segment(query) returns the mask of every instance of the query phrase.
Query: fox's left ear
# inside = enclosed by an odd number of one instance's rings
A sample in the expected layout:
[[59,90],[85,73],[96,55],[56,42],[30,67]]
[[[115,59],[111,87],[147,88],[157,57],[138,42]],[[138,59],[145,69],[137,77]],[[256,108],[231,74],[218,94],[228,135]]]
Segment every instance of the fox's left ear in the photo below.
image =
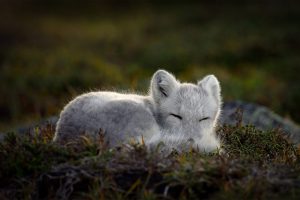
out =
[[220,84],[217,78],[213,75],[207,75],[207,76],[202,79],[202,80],[198,82],[198,85],[204,89],[207,93],[212,95],[217,101],[220,105],[221,103],[221,89]]

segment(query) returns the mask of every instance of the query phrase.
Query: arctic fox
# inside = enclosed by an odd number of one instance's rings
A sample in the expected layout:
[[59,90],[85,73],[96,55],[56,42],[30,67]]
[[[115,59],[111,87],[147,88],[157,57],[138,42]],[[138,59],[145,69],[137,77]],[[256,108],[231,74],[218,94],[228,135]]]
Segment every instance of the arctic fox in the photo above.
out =
[[95,139],[99,136],[99,129],[103,130],[105,134],[105,138],[111,147],[134,140],[139,141],[143,140],[147,147],[153,147],[161,143],[166,148],[170,150],[174,149],[180,151],[190,148],[195,148],[202,151],[209,152],[216,150],[221,146],[218,138],[215,134],[215,127],[219,117],[221,105],[220,85],[217,79],[214,75],[208,75],[196,84],[186,83],[181,83],[175,79],[173,75],[164,70],[158,70],[152,77],[150,89],[148,97],[134,94],[125,94],[103,91],[86,93],[76,98],[66,105],[60,115],[56,130],[54,141],[62,144],[78,140],[85,134]]

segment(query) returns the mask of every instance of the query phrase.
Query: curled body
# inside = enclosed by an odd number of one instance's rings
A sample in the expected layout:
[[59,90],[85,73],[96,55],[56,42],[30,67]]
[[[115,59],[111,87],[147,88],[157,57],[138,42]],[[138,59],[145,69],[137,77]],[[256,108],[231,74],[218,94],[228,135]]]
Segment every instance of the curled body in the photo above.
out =
[[104,131],[106,140],[111,147],[126,143],[133,139],[137,141],[144,141],[148,147],[154,147],[160,143],[163,143],[164,148],[169,150],[174,149],[180,151],[190,148],[196,148],[202,151],[209,152],[214,151],[220,148],[220,142],[215,133],[215,129],[220,113],[221,104],[220,85],[216,77],[212,75],[206,76],[196,84],[188,83],[181,83],[171,74],[164,70],[158,70],[152,77],[151,83],[149,91],[149,95],[145,96],[133,94],[124,94],[113,92],[107,92],[103,91],[86,93],[76,98],[66,105],[61,114],[57,124],[55,136],[53,140],[58,143],[63,144],[80,139],[82,135],[86,135],[96,140],[100,129]]

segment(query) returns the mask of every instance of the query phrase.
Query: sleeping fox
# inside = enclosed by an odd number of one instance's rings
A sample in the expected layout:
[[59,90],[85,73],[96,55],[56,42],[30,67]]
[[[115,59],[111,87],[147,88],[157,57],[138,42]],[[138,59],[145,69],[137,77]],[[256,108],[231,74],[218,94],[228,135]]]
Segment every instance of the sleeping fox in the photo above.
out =
[[140,141],[142,137],[146,146],[152,147],[160,143],[164,143],[164,148],[173,149],[180,151],[190,148],[196,148],[202,151],[209,152],[214,151],[220,148],[220,142],[218,138],[215,134],[215,127],[219,117],[222,102],[220,85],[217,79],[214,75],[209,75],[205,77],[196,84],[188,83],[181,83],[171,74],[164,70],[159,70],[153,74],[148,95],[144,96],[133,94],[125,94],[106,91],[90,92],[77,97],[65,106],[61,114],[57,124],[55,136],[53,140],[61,144],[75,141],[81,138],[82,135],[87,135],[96,140],[100,129],[105,132],[105,138],[108,142],[109,146],[114,147],[120,144],[128,142],[133,139]]

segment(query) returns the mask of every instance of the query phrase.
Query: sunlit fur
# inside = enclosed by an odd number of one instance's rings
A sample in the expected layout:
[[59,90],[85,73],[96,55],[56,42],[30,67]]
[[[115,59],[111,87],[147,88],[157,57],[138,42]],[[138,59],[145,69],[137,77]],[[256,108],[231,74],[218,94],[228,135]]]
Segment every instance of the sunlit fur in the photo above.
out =
[[220,143],[214,131],[220,112],[221,103],[220,86],[218,81],[215,76],[211,75],[207,76],[196,84],[186,83],[181,83],[176,80],[174,76],[163,70],[158,70],[152,77],[149,96],[143,96],[132,94],[124,94],[113,92],[93,92],[84,94],[76,98],[67,105],[65,107],[61,113],[60,118],[57,124],[54,142],[64,143],[73,141],[79,139],[83,134],[87,134],[92,138],[97,139],[100,128],[105,132],[105,137],[112,147],[133,139],[140,142],[143,137],[145,144],[149,147],[155,147],[161,143],[164,149],[170,150],[173,149],[180,151],[189,149],[193,147],[206,152],[214,151],[220,147]]

